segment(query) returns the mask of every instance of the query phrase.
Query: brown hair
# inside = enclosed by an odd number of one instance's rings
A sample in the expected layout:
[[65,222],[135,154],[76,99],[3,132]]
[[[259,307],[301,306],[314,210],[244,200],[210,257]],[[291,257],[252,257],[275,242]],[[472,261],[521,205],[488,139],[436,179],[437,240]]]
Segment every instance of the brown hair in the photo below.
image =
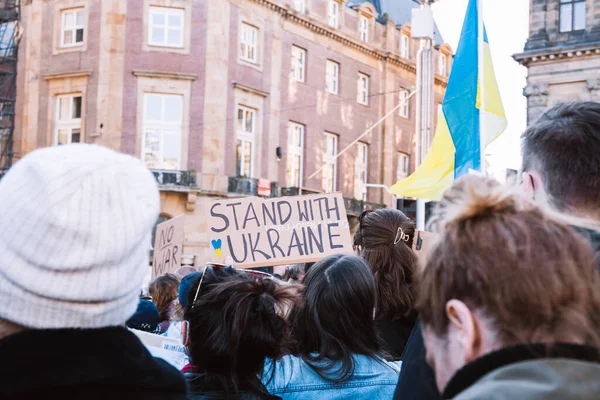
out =
[[155,304],[159,311],[160,317],[159,316],[160,321],[170,320],[171,315],[170,315],[173,310],[172,303],[177,298],[180,279],[176,274],[168,273],[157,277],[149,284],[149,293],[152,298],[153,303]]
[[360,254],[370,266],[374,274],[377,294],[375,319],[379,320],[386,319],[396,320],[409,315],[413,311],[415,298],[413,283],[417,268],[418,262],[416,254],[412,251],[412,242],[415,231],[415,223],[397,209],[380,209],[364,215],[358,227],[354,239],[354,245],[360,249]]
[[524,197],[488,178],[473,176],[465,176],[457,181],[444,195],[433,215],[433,227],[441,233],[428,258],[419,280],[419,296],[417,307],[424,325],[440,336],[447,332],[449,322],[445,309],[447,302],[452,299],[462,300],[469,308],[480,310],[492,323],[503,346],[525,343],[551,343],[558,342],[577,343],[600,346],[600,339],[596,329],[600,324],[600,277],[591,248],[587,242],[552,212],[541,209]]

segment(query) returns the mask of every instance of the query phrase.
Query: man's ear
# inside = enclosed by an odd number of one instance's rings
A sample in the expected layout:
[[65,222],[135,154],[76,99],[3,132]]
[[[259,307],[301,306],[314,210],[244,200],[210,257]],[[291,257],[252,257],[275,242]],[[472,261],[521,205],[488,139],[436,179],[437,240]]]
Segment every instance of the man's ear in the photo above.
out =
[[189,344],[189,322],[184,320],[181,324],[182,342],[183,346],[187,347]]
[[481,350],[481,333],[479,325],[473,312],[469,309],[467,305],[459,300],[453,299],[446,302],[446,312],[451,324],[454,328],[454,330],[458,336],[457,341],[462,350],[465,359],[464,362],[467,363],[471,362],[477,358]]

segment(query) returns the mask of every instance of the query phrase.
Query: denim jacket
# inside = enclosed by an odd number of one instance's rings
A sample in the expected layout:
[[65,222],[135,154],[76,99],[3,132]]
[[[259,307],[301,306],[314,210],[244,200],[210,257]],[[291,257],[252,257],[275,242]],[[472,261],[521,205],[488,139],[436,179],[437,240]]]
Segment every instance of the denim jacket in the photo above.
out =
[[325,380],[299,357],[287,355],[275,364],[274,371],[270,362],[266,364],[263,378],[263,382],[271,395],[280,396],[284,399],[349,399],[353,400],[362,399],[392,399],[399,375],[401,363],[391,363],[379,358],[375,360],[363,355],[354,355],[355,369],[351,377],[346,381],[338,385]]

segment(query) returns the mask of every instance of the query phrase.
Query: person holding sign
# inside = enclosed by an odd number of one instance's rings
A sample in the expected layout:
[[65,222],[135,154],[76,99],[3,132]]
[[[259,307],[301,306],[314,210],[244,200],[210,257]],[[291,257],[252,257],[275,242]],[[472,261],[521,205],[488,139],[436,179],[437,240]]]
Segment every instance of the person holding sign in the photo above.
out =
[[266,365],[263,380],[271,393],[286,399],[388,399],[392,397],[400,371],[397,365],[385,360],[372,315],[375,304],[375,281],[369,268],[362,258],[350,255],[334,255],[326,258],[314,264],[304,279],[304,302],[290,316],[296,347],[293,355],[287,355],[275,363],[274,370],[272,365]]
[[416,313],[414,309],[415,294],[414,280],[418,264],[417,256],[412,249],[415,232],[415,223],[398,210],[392,209],[382,209],[374,211],[363,211],[360,216],[359,223],[354,239],[354,246],[359,255],[363,257],[374,273],[377,291],[377,302],[375,310],[375,319],[379,334],[384,343],[384,347],[389,352],[391,360],[400,360],[403,351],[416,321]]

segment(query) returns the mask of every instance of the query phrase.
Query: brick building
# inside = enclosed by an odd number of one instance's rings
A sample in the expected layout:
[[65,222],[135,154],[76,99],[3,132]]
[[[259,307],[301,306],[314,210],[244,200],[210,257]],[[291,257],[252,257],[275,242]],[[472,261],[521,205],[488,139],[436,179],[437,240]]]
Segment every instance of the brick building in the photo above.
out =
[[[390,186],[414,169],[414,97],[335,161],[334,156],[393,108],[414,89],[416,79],[415,60],[419,42],[410,38],[410,9],[419,5],[411,0],[395,1],[393,8],[377,0],[57,0],[23,0],[22,13],[23,36],[18,71],[18,98],[14,150],[18,157],[39,147],[76,142],[96,143],[140,157],[157,177],[161,192],[163,219],[186,213],[185,257],[201,265],[209,246],[204,215],[206,205],[215,198],[265,193],[258,189],[271,189],[271,197],[302,192],[343,191],[349,214],[356,216],[360,209],[390,202],[389,195],[380,189],[365,189],[365,183],[380,183]],[[452,52],[437,34],[435,102],[441,103],[451,66]],[[325,163],[324,170],[311,180],[307,177]]]
[[530,0],[530,35],[523,52],[514,56],[517,61],[528,68],[527,85],[523,92],[528,101],[528,122],[535,120],[544,110],[560,102],[571,101],[600,100],[600,0]]

